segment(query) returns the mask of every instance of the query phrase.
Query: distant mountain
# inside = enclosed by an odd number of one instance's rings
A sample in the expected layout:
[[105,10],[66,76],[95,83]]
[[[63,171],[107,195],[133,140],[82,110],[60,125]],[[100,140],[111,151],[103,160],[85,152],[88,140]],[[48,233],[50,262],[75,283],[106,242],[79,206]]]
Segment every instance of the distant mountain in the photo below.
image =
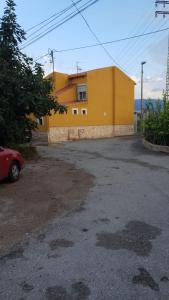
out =
[[[141,100],[139,99],[135,99],[135,108],[134,106],[135,112],[140,112],[141,110]],[[146,108],[146,104],[149,100],[144,99],[143,102],[143,109]],[[157,99],[151,99],[152,104],[155,106]],[[161,102],[163,101],[161,100],[160,100]]]

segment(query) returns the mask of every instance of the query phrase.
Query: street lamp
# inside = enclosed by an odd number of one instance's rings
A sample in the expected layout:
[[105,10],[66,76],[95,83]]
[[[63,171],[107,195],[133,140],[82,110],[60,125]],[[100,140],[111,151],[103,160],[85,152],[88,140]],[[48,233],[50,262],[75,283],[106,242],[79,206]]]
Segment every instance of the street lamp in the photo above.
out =
[[141,63],[141,132],[143,132],[143,74],[144,76],[143,66],[147,63],[144,61],[142,62]]

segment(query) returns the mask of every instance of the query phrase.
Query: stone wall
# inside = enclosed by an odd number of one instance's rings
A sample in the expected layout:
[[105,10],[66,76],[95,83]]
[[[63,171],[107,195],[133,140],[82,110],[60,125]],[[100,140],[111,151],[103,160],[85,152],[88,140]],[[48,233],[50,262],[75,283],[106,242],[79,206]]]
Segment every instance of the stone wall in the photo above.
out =
[[114,135],[117,136],[133,135],[134,133],[134,125],[115,125],[114,128]]
[[58,141],[76,140],[83,139],[90,139],[105,138],[109,138],[115,136],[121,136],[130,135],[134,134],[134,126],[132,125],[114,125],[116,126],[111,125],[107,125],[105,126],[88,126],[82,127],[84,126],[78,127],[52,127],[49,129],[48,138],[49,143],[54,143]]

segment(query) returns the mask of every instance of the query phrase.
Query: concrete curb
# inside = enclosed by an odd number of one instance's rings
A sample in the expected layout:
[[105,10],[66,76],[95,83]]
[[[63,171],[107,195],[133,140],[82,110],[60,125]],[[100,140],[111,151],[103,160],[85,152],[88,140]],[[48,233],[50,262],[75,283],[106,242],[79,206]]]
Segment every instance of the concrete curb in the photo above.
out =
[[157,152],[161,152],[169,154],[169,146],[166,146],[156,145],[149,142],[144,139],[142,139],[142,142],[145,148],[147,148],[149,150]]

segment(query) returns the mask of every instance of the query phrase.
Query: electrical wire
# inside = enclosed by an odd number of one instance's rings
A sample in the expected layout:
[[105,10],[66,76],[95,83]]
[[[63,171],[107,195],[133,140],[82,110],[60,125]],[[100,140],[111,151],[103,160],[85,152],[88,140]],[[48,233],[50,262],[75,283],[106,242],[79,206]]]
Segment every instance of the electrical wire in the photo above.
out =
[[[154,0],[153,1],[153,2],[150,7],[146,13],[142,14],[135,26],[133,31],[131,31],[131,35],[135,35],[140,33],[143,29],[144,27],[145,29],[145,24],[147,27],[147,21],[149,25],[149,23],[153,22],[151,21],[150,20],[152,14],[152,10],[154,6]],[[132,46],[132,44],[130,41],[126,44],[125,49],[122,47],[119,52],[119,59],[121,60],[124,55],[125,55],[126,58],[126,54]],[[142,33],[143,33],[142,31],[141,34]],[[134,42],[135,44],[135,41]]]
[[141,62],[142,56],[145,61],[145,55],[146,57],[145,53],[150,45],[151,43],[152,42],[148,41],[150,43],[146,45],[146,48],[145,46],[138,51],[136,56],[133,57],[133,59],[130,59],[128,65],[128,67],[126,66],[127,69],[129,67],[131,71],[134,70],[135,66],[137,60],[140,60]]
[[[45,54],[35,59],[35,63],[36,62],[42,59],[48,55],[50,54],[48,53]],[[56,51],[55,50],[55,52],[56,52]]]
[[[147,46],[147,41],[145,37],[142,41],[136,41],[134,45],[132,45],[132,51],[127,52],[127,56],[131,56],[125,65],[125,66],[127,69],[129,65],[131,69],[132,64],[134,64],[136,59],[142,55],[146,50]],[[168,20],[165,21],[165,22],[161,24],[159,22],[155,25],[158,27],[158,30],[162,28],[167,24]],[[143,33],[151,26],[156,19],[155,16],[148,26],[145,28]],[[135,48],[134,46],[135,44]],[[129,55],[130,54],[132,55]]]
[[[129,67],[130,71],[130,72],[134,72],[135,70],[135,64],[136,66],[138,61],[139,62],[143,60],[146,60],[147,53],[145,52],[148,51],[148,50],[152,43],[154,39],[154,37],[153,37],[152,36],[151,41],[149,40],[147,44],[145,44],[145,46],[139,50],[137,54],[133,59],[134,60],[130,60],[128,67],[126,65],[127,70]],[[168,35],[169,34],[167,34],[166,39]],[[153,39],[152,41],[152,37]]]
[[160,29],[168,23],[169,19],[165,20],[165,21],[160,27]]
[[83,12],[80,12],[76,4],[73,0],[71,0],[71,1],[75,7],[77,11],[81,16],[89,30],[96,40],[100,45],[106,54],[113,62],[114,63],[122,69],[123,69],[113,57],[109,52],[104,46],[101,41],[96,34],[87,20],[82,13]]
[[[55,26],[59,26],[61,22],[65,22],[63,21],[67,22],[65,21],[70,17],[74,16],[75,11],[72,12],[68,14],[62,19],[59,22],[55,23],[48,27],[43,31],[34,37],[33,37],[29,40],[24,43],[26,44],[32,41],[37,38],[38,38],[43,34],[47,32],[48,30],[52,30]],[[85,8],[86,6],[91,4],[94,0],[88,0],[87,2],[80,7],[80,10]],[[96,0],[94,1],[98,1],[100,0]],[[44,25],[45,27],[47,26],[45,25]]]
[[[149,32],[148,32],[144,34],[136,35],[119,39],[114,40],[101,43],[87,45],[78,47],[63,49],[58,50],[54,49],[54,52],[57,53],[68,52],[72,51],[76,51],[85,49],[90,48],[97,47],[101,45],[106,45],[116,43],[122,42],[128,40],[130,40],[143,37],[146,36],[148,36],[163,32],[169,31],[169,27],[158,30]],[[47,53],[37,58],[35,61],[37,61],[43,58],[49,54]]]
[[101,43],[87,45],[79,47],[70,48],[58,50],[55,50],[55,52],[65,52],[79,50],[89,48],[100,46],[100,44],[102,45],[106,45],[115,43],[122,42],[124,41],[138,38],[151,35],[156,34],[162,32],[168,31],[169,29],[169,27],[168,27],[166,28],[165,28],[158,30],[153,31],[142,34],[132,36],[119,39],[116,39],[114,40]]
[[[125,65],[126,67],[129,66],[130,66],[130,69],[133,63],[134,65],[135,60],[139,58],[137,57],[140,57],[142,53],[143,54],[146,50],[148,48],[144,46],[146,45],[147,47],[147,41],[145,41],[145,43],[140,44],[139,42],[137,45],[137,47],[139,47],[138,51],[135,51],[134,55],[130,55],[130,59],[128,61]],[[167,23],[165,22],[164,21],[164,24],[163,24],[159,27],[159,29],[164,26],[164,25],[165,24]],[[145,38],[143,39],[145,40]]]
[[[51,23],[57,19],[68,11],[72,9],[74,6],[73,4],[71,5],[57,13],[56,13],[47,19],[34,26],[28,30],[27,31],[27,32],[35,28],[41,26],[39,25],[45,24],[39,28],[35,31],[29,35],[27,36],[27,40],[28,39],[32,36],[34,35],[42,29],[44,28]],[[84,0],[80,0],[75,3],[77,4],[79,3]]]
[[[67,22],[79,14],[79,12],[74,12],[76,13],[72,13],[66,17],[62,20],[61,19],[60,23],[54,24],[48,28],[40,34],[36,36],[22,45],[21,50],[33,44],[42,38],[50,33],[54,30]],[[84,11],[93,5],[100,0],[89,0],[88,2],[83,5],[80,9],[80,12]]]
[[[129,51],[125,54],[129,57],[130,57],[126,64],[125,63],[126,67],[132,59],[133,60],[136,55],[137,57],[138,51],[140,51],[140,47],[142,49],[144,49],[143,42],[146,38],[144,37],[142,41],[138,40],[134,40],[136,41],[132,44],[132,48],[130,47]],[[145,34],[147,29],[154,23],[154,19],[151,21],[152,22],[148,24],[142,33],[143,34]],[[139,47],[139,50],[136,50],[138,49]]]
[[[122,61],[125,57],[126,60],[126,56],[131,56],[133,52],[136,53],[135,49],[139,46],[137,45],[141,42],[138,40],[134,40],[136,41],[132,41],[134,42],[129,44],[131,45],[129,46],[127,51],[126,52],[124,48],[123,55],[122,54],[121,59]],[[141,34],[139,33],[143,34],[147,32],[146,31],[150,28],[151,28],[151,27],[155,20],[155,18],[152,18],[148,24],[146,24],[146,25],[142,30],[142,31],[137,34]]]

